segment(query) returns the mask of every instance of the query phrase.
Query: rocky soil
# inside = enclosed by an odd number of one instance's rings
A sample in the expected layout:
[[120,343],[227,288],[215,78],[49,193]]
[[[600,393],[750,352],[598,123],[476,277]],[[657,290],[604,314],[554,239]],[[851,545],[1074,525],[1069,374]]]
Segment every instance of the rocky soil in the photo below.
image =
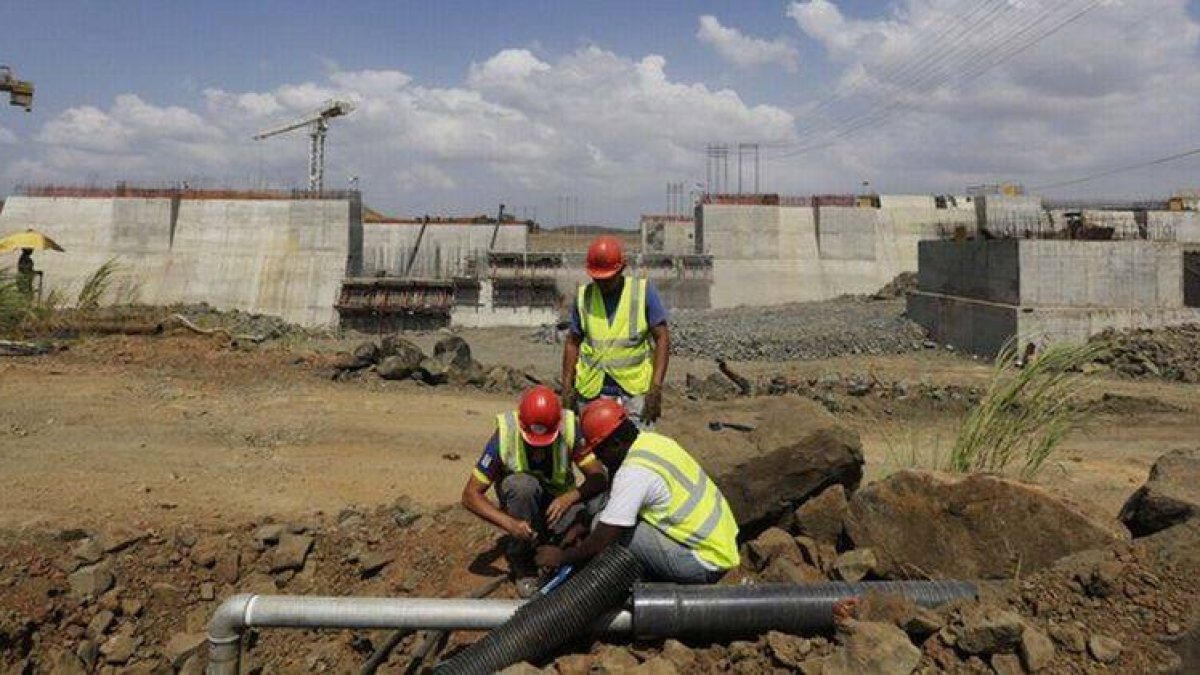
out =
[[[935,609],[920,609],[902,598],[872,594],[845,602],[834,611],[838,629],[827,636],[776,633],[729,642],[576,642],[543,664],[518,664],[505,672],[585,673],[794,672],[839,675],[854,673],[1187,673],[1200,635],[1200,520],[1185,519],[1130,542],[1116,527],[1046,492],[1004,479],[905,472],[861,488],[836,485],[818,494],[743,546],[743,565],[723,581],[731,584],[960,576],[1003,578],[981,587],[981,596]],[[200,673],[205,661],[204,629],[219,600],[235,592],[403,596],[458,596],[503,572],[494,532],[457,508],[425,513],[404,501],[371,510],[353,508],[292,522],[258,521],[214,530],[185,524],[160,530],[120,526],[0,536],[0,673]],[[273,631],[252,632],[243,661],[261,672],[346,672],[356,670],[388,638],[388,632]],[[1195,479],[1196,463],[1169,461],[1157,468],[1157,481],[1184,485]],[[421,638],[402,639],[386,667],[396,670],[409,661]],[[443,654],[452,654],[473,637],[457,635]]]

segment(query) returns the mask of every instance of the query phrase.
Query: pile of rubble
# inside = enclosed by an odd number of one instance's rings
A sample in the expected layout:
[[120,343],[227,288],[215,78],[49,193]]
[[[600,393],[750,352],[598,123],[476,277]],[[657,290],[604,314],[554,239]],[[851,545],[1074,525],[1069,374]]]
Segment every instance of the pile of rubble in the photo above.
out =
[[427,355],[415,344],[397,335],[387,335],[379,342],[368,341],[357,345],[351,354],[343,355],[334,365],[334,379],[344,379],[366,373],[373,373],[385,380],[412,380],[434,386],[446,384],[468,385],[496,392],[517,392],[542,381],[529,372],[504,365],[486,367],[473,358],[470,346],[462,337],[450,334],[443,337],[435,343],[432,354]]
[[1093,370],[1110,370],[1133,377],[1155,377],[1187,383],[1200,383],[1200,323],[1153,329],[1139,329],[1121,332],[1109,330],[1093,337],[1091,341],[1107,346],[1106,352],[1096,359]]
[[1191,518],[1200,506],[1200,488],[1179,486],[1200,478],[1200,451],[1165,456],[1149,484],[1132,499],[1123,521],[1151,518],[1147,511],[1176,514],[1150,536],[1130,542],[1117,524],[1100,521],[1061,499],[1016,482],[988,476],[951,477],[907,471],[848,494],[840,484],[809,501],[777,527],[769,528],[743,547],[743,568],[726,580],[737,583],[916,578],[964,578],[996,581],[981,586],[981,597],[931,609],[919,607],[902,597],[871,593],[837,608],[835,635],[803,637],[774,632],[752,641],[688,645],[678,641],[632,646],[595,643],[587,653],[562,656],[543,669],[521,663],[505,673],[653,673],[722,672],[755,673],[796,672],[821,675],[939,673],[987,674],[1141,672],[1188,673],[1200,665],[1200,612],[1194,606],[1200,588],[1200,521]]
[[[491,541],[491,530],[457,510],[425,513],[403,500],[389,506],[368,510],[349,508],[333,516],[318,514],[305,521],[280,522],[262,521],[229,528],[204,528],[185,524],[161,530],[107,526],[73,528],[37,536],[17,535],[0,538],[0,672],[69,674],[91,672],[200,673],[207,658],[204,647],[208,620],[220,601],[236,593],[402,596],[454,595],[455,584],[472,584],[459,578],[471,564],[479,542]],[[295,633],[268,631],[254,636],[248,663],[286,672],[320,670],[343,672],[356,670],[385,635],[366,633],[313,632],[297,641]]]
[[673,353],[699,358],[719,358],[732,361],[778,361],[823,359],[846,355],[894,354],[936,348],[937,344],[927,340],[924,330],[904,316],[904,300],[874,300],[864,296],[845,296],[827,301],[789,304],[780,306],[697,311],[676,311],[671,319]]

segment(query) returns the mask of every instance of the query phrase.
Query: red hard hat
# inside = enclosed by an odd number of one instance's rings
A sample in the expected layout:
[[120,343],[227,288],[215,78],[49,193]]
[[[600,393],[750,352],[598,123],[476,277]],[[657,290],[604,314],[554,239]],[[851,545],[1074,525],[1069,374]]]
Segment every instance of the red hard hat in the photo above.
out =
[[530,389],[523,394],[519,405],[518,416],[521,433],[526,442],[535,446],[548,446],[556,440],[560,432],[562,413],[560,402],[552,389],[542,384]]
[[621,242],[615,237],[607,235],[602,235],[593,240],[588,249],[586,259],[586,268],[590,277],[594,279],[607,279],[619,274],[625,265]]
[[591,450],[609,437],[622,423],[628,417],[625,409],[618,401],[607,398],[599,398],[586,406],[582,412],[581,421],[582,429],[587,449]]

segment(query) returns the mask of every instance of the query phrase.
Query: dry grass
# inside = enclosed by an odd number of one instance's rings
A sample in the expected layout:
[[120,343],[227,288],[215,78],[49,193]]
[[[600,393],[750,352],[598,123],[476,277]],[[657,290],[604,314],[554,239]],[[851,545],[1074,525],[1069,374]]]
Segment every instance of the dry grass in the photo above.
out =
[[68,299],[68,293],[58,288],[51,289],[39,297],[28,297],[20,291],[16,274],[11,269],[0,269],[0,331],[11,334],[43,334],[64,329],[81,320],[85,320],[105,303],[106,298],[116,294],[115,300],[120,304],[125,296],[137,296],[136,284],[129,288],[113,285],[124,268],[114,258],[107,261],[94,271],[84,282],[71,308]]

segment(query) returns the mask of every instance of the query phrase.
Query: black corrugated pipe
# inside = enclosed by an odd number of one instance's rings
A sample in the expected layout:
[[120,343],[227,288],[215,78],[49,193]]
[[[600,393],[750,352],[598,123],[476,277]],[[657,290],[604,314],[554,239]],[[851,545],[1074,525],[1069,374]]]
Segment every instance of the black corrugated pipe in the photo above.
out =
[[601,615],[618,607],[627,600],[631,587],[640,574],[640,565],[634,556],[622,546],[611,546],[552,593],[538,598],[521,607],[510,620],[435,669],[435,673],[441,675],[485,675],[522,661],[536,662],[551,654],[562,644],[586,631]]
[[976,584],[959,581],[847,582],[834,582],[798,585],[790,584],[768,584],[725,586],[692,586],[656,583],[636,583],[633,592],[633,619],[635,636],[640,639],[671,637],[719,637],[756,636],[774,630],[800,635],[827,632],[834,628],[833,607],[836,602],[874,592],[902,595],[925,607],[937,606],[957,599],[978,597]]

